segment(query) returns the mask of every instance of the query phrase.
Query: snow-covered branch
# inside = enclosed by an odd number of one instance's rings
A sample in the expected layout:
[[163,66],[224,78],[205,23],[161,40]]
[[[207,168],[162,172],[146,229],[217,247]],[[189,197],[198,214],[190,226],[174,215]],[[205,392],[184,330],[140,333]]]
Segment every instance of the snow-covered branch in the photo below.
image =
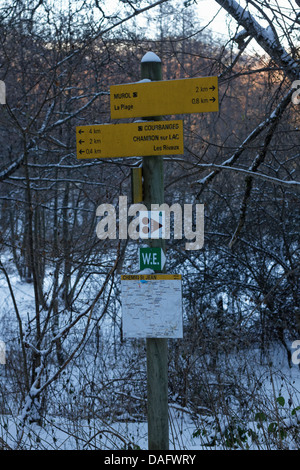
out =
[[240,26],[242,26],[249,36],[253,37],[264,50],[276,63],[292,82],[300,78],[299,64],[285,49],[279,41],[274,28],[270,25],[266,28],[262,27],[249,11],[247,8],[243,8],[236,0],[214,0],[222,7],[235,19]]
[[89,108],[94,101],[100,96],[101,96],[108,93],[103,92],[99,92],[94,94],[92,98],[83,106],[67,116],[66,118],[60,119],[47,128],[48,132],[53,129],[64,124],[77,116],[84,111]]
[[235,172],[244,174],[245,176],[249,176],[261,179],[274,184],[284,186],[295,189],[300,189],[300,181],[289,180],[289,181],[274,177],[263,174],[258,172],[236,167],[228,166],[224,164],[219,165],[211,163],[204,164],[200,163],[196,166],[204,168],[212,168],[218,170],[227,170]]
[[[222,170],[233,165],[239,158],[247,147],[252,142],[270,125],[271,125],[280,118],[283,112],[291,101],[291,98],[293,91],[291,88],[270,115],[255,128],[247,137],[232,155],[225,161],[220,165],[211,165],[216,169],[200,180],[197,181],[197,183],[204,185],[211,181]],[[284,184],[293,185],[297,186],[299,183],[293,181],[287,182],[272,177],[273,182]],[[251,169],[247,170],[240,170],[236,169],[236,171],[251,172]],[[265,179],[270,179],[271,177],[266,177],[262,175]],[[257,176],[257,172],[253,175]]]
[[17,159],[16,161],[12,163],[9,167],[1,171],[0,172],[0,181],[2,181],[9,177],[12,174],[20,167],[24,160],[24,153],[22,153]]

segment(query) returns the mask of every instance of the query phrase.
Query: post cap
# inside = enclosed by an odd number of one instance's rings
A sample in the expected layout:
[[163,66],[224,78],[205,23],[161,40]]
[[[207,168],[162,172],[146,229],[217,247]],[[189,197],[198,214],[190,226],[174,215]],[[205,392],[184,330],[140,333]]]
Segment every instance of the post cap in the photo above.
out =
[[143,56],[141,61],[142,63],[147,62],[161,62],[161,59],[154,53],[150,51]]

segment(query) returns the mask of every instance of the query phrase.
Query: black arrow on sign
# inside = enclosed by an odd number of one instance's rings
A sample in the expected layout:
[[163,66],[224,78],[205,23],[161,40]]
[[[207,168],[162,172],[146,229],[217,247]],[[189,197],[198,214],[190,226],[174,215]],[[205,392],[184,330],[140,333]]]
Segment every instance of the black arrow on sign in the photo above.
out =
[[213,84],[213,86],[208,89],[211,89],[213,92],[215,90],[215,86]]
[[84,141],[80,139],[79,142],[81,144],[85,142],[86,141]]
[[210,101],[215,102],[217,100],[213,97],[214,98],[210,99]]
[[79,129],[78,133],[79,131],[79,134],[81,134],[85,132],[81,129]]
[[81,154],[86,152],[82,150],[79,150],[80,155]]

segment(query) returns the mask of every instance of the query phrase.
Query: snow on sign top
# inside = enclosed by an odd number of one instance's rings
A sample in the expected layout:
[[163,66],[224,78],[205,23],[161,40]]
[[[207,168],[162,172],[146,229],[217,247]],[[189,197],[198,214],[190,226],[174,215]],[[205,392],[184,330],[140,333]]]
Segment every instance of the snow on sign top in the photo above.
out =
[[154,53],[150,51],[151,52],[147,52],[143,57],[141,61],[142,63],[145,62],[161,62],[161,59]]

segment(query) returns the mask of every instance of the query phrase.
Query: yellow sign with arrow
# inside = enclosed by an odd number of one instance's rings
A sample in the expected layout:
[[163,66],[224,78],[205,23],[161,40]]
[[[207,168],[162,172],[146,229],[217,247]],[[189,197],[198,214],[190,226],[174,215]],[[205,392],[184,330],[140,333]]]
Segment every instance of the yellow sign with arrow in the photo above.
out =
[[115,119],[137,117],[142,117],[196,113],[211,112],[215,112],[219,110],[218,91],[218,76],[205,77],[163,81],[143,82],[110,86],[110,96],[111,118]]

